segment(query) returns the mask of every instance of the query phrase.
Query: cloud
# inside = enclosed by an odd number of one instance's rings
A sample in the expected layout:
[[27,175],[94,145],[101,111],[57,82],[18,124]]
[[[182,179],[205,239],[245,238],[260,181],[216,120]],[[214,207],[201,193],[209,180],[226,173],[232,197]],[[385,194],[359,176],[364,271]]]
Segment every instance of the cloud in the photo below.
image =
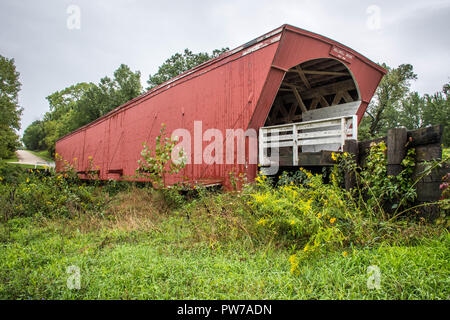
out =
[[[431,93],[440,89],[450,76],[450,43],[447,35],[450,25],[450,1],[379,1],[262,0],[240,1],[236,0],[194,1],[143,1],[133,0],[111,1],[65,0],[61,1],[3,0],[0,4],[0,54],[15,58],[23,86],[20,95],[20,103],[25,108],[22,124],[23,129],[49,110],[45,97],[53,92],[79,82],[98,82],[101,77],[110,75],[122,62],[141,72],[144,84],[149,74],[156,72],[159,65],[168,57],[187,48],[196,52],[225,47],[234,48],[285,23],[319,33],[349,46],[376,62],[385,62],[393,66],[403,63],[412,63],[419,77],[412,87],[422,93]],[[69,30],[66,25],[68,5],[78,5],[81,11],[81,30]],[[371,5],[376,5],[380,8],[381,28],[373,31],[367,27],[367,8]]]

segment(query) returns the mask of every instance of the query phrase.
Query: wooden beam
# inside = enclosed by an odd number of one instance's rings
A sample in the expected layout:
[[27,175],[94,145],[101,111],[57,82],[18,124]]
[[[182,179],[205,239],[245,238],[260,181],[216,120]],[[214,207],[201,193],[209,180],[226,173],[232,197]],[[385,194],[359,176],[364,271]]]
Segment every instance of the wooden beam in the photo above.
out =
[[315,110],[320,101],[320,98],[314,98],[311,103],[310,108],[310,110]]
[[293,122],[292,121],[295,115],[295,113],[299,105],[298,102],[294,102],[296,103],[293,103],[290,109],[288,119],[289,122]]
[[353,99],[349,93],[347,92],[349,91],[344,91],[343,93],[343,97],[346,103],[347,102],[352,102],[353,100]]
[[337,105],[341,100],[343,98],[344,92],[342,91],[338,91],[340,92],[337,92],[331,104],[331,106]]
[[295,68],[300,77],[305,85],[308,89],[311,89],[311,86],[307,78],[306,77],[306,76],[302,69],[298,64]]
[[292,92],[293,90],[294,95],[302,110],[302,112],[306,112],[308,111],[296,87],[295,86],[291,86]]
[[341,72],[323,71],[307,70],[303,70],[304,74],[322,75],[326,75],[341,76],[348,76],[351,75],[347,72]]
[[320,102],[323,108],[324,107],[329,107],[329,105],[326,99],[322,96],[320,98]]
[[282,85],[289,87],[290,89],[288,90],[292,90],[291,88],[294,87],[298,89],[299,90],[305,89],[300,86],[284,81],[283,80]]
[[347,80],[329,84],[319,87],[310,89],[302,92],[302,98],[306,100],[316,98],[320,98],[321,96],[332,95],[330,94],[335,94],[340,91],[346,91],[353,90],[355,89],[355,85],[352,79]]

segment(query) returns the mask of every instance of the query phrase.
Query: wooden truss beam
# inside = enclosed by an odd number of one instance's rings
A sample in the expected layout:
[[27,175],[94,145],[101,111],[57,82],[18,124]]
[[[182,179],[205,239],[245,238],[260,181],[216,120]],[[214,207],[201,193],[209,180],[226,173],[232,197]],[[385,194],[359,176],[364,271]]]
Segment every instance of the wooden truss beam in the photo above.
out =
[[306,112],[308,111],[296,87],[297,86],[290,85],[292,92],[293,92],[296,99],[298,103],[301,108],[302,112]]
[[355,89],[355,85],[352,79],[347,80],[329,84],[319,87],[313,88],[302,92],[302,98],[306,100],[310,99],[319,98],[322,96],[325,96],[335,94],[340,91],[346,91],[353,90]]
[[[312,75],[318,75],[337,76],[349,76],[350,74],[346,72],[342,72],[326,71],[305,70],[301,69],[302,71],[302,75],[304,76],[309,74]],[[296,66],[295,69],[290,69],[289,72],[294,73],[294,72],[298,73],[298,68],[301,68],[298,66]]]
[[295,68],[300,77],[305,85],[308,89],[311,89],[311,86],[307,78],[306,77],[306,76],[302,69],[298,64]]

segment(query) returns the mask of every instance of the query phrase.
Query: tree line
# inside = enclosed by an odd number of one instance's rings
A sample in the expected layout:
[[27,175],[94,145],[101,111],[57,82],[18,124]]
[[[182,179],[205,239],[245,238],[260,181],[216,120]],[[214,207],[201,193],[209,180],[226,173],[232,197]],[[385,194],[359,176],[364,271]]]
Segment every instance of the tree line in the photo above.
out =
[[19,137],[16,131],[20,129],[20,119],[23,110],[19,105],[18,100],[18,96],[21,86],[19,79],[20,75],[15,66],[14,59],[9,59],[0,55],[0,159],[7,159],[12,157],[15,151],[20,145]]
[[432,94],[428,94],[420,95],[418,92],[410,90],[411,82],[417,79],[417,75],[413,72],[413,66],[409,64],[403,64],[394,69],[384,64],[380,65],[387,70],[387,74],[382,79],[359,127],[359,139],[364,140],[384,136],[386,135],[388,129],[398,127],[405,127],[411,130],[417,129],[432,125],[440,124],[444,125],[443,143],[446,147],[450,145],[450,133],[448,129],[450,122],[450,104],[449,100],[450,88],[450,82],[443,85],[442,90]]
[[[141,83],[141,72],[133,71],[123,63],[114,73],[112,78],[106,77],[102,78],[98,84],[90,83],[79,83],[56,92],[48,96],[49,111],[45,113],[43,119],[34,121],[24,132],[22,141],[27,149],[34,150],[48,150],[53,157],[55,150],[55,144],[58,139],[106,114],[126,102],[144,93]],[[176,53],[164,62],[155,74],[149,76],[147,91],[180,74],[228,50],[228,47],[218,50],[214,50],[211,54],[204,52],[194,53],[186,48],[183,53]]]
[[[53,93],[46,98],[49,105],[49,111],[45,113],[42,119],[35,121],[25,129],[22,141],[26,148],[32,150],[47,150],[54,156],[56,141],[67,134],[91,122],[130,100],[144,93],[141,83],[141,73],[130,69],[127,65],[122,64],[114,72],[112,77],[105,76],[97,83],[79,83]],[[444,84],[442,90],[431,94],[420,95],[410,89],[411,82],[418,79],[411,64],[403,64],[395,68],[382,64],[387,73],[380,83],[370,104],[359,128],[359,137],[363,140],[386,135],[388,129],[403,126],[411,130],[441,123],[445,127],[443,141],[446,146],[450,146],[450,134],[448,128],[450,124],[450,107],[449,103],[450,83]],[[19,74],[16,70],[13,59],[7,59],[0,55],[0,158],[9,158],[20,145],[16,130],[20,129],[20,118],[23,109],[18,105],[18,95],[20,88]],[[194,53],[187,48],[181,53],[174,54],[163,63],[155,74],[149,76],[147,91],[198,65],[225,52],[229,48],[221,48],[208,53],[204,52]]]

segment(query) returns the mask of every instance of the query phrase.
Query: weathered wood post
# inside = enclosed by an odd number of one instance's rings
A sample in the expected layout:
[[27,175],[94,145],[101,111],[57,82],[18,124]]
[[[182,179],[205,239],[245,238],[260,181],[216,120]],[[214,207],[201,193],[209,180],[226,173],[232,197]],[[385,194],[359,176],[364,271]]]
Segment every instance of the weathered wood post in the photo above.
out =
[[[441,196],[441,191],[439,187],[442,182],[442,177],[450,171],[450,166],[444,164],[441,168],[437,167],[428,174],[424,176],[424,172],[427,166],[426,162],[442,159],[442,145],[443,125],[437,125],[430,127],[424,128],[408,132],[409,143],[408,147],[416,149],[416,164],[413,175],[413,181],[419,180],[416,185],[417,197],[417,202],[430,202],[439,200]],[[426,208],[426,210],[432,211],[434,210]]]
[[[359,153],[358,141],[356,140],[350,139],[352,140],[346,140],[344,145],[343,147],[343,151],[353,155],[355,161],[358,163]],[[346,190],[349,190],[355,187],[356,183],[356,177],[354,172],[347,172],[349,171],[345,172],[345,186]]]
[[388,130],[387,138],[387,174],[390,175],[397,176],[402,170],[401,162],[404,158],[406,154],[407,132],[406,128],[395,128]]

